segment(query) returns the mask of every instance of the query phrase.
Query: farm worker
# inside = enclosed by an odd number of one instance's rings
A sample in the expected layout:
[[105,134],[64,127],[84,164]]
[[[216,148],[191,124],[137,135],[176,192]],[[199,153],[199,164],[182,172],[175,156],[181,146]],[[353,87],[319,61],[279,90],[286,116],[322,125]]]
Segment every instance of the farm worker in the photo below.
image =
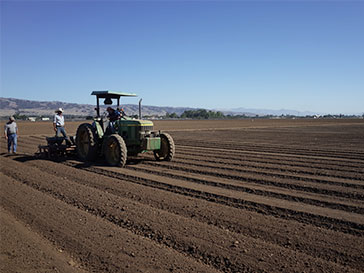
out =
[[119,111],[114,109],[110,107],[107,107],[108,117],[111,122],[118,120],[120,117],[120,113]]
[[54,130],[56,133],[56,137],[60,137],[59,136],[61,133],[65,139],[67,144],[70,144],[70,142],[67,135],[64,127],[65,125],[63,113],[63,109],[61,108],[60,108],[55,111],[55,112],[53,124]]
[[17,143],[18,128],[14,118],[15,117],[11,116],[5,126],[5,131],[4,133],[6,138],[8,142],[8,153],[12,152],[11,151],[11,145],[14,154],[16,153]]
[[114,109],[110,107],[107,107],[108,117],[110,121],[110,122],[105,132],[106,134],[115,133],[114,122],[119,119],[120,119],[120,115],[121,115],[119,111]]

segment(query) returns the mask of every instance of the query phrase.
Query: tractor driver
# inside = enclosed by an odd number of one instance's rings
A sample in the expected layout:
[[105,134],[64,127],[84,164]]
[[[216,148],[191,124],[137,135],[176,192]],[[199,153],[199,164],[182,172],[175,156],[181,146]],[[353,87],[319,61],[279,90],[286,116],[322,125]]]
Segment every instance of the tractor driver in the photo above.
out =
[[126,115],[123,108],[117,108],[117,112],[118,110],[120,112],[120,116],[122,117],[126,116]]
[[110,134],[115,132],[114,123],[116,121],[119,119],[120,119],[120,113],[119,111],[114,109],[110,107],[107,107],[108,117],[110,122],[109,123],[107,127],[105,132],[106,134]]
[[108,117],[111,123],[112,122],[113,122],[119,119],[120,119],[120,117],[121,113],[117,110],[114,109],[110,107],[107,107]]

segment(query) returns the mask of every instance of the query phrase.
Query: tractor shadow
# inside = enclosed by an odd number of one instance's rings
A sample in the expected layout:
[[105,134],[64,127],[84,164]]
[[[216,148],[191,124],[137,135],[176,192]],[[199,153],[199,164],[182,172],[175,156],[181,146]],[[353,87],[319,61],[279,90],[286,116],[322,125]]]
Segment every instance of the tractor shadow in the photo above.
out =
[[71,159],[73,160],[77,160],[77,158],[75,157],[59,157],[50,159],[45,157],[41,157],[36,155],[20,154],[15,154],[17,155],[12,155],[6,156],[6,155],[3,157],[7,157],[11,158],[16,161],[24,163],[30,161],[44,160],[49,161],[62,163],[60,162],[66,162],[66,161]]
[[0,153],[0,157],[1,156],[5,158],[8,158],[19,162],[23,162],[32,161],[36,159],[37,159],[34,155],[30,155],[18,153]]
[[0,153],[0,156],[8,158],[12,158],[18,155],[20,154],[14,153],[16,154],[12,153]]
[[[99,167],[111,167],[106,161],[105,159],[101,158],[93,162],[86,162],[81,160],[76,157],[73,160],[74,163],[78,162],[74,167],[77,168]],[[129,157],[127,160],[125,167],[130,166],[142,164],[145,162],[147,162],[156,161],[154,160],[149,158],[139,157]],[[117,166],[114,167],[118,168]]]
[[[89,162],[81,161],[76,155],[72,156],[62,157],[50,158],[42,157],[35,155],[16,154],[12,154],[2,153],[1,156],[7,157],[12,159],[16,161],[24,163],[30,161],[44,160],[53,162],[58,163],[65,163],[69,161],[76,163],[73,167],[80,168],[85,168],[94,166],[105,167],[110,167],[104,159],[100,158],[93,162]],[[144,157],[136,157],[130,156],[126,162],[126,166],[130,166],[135,165],[142,164],[144,162],[156,161],[152,159]]]

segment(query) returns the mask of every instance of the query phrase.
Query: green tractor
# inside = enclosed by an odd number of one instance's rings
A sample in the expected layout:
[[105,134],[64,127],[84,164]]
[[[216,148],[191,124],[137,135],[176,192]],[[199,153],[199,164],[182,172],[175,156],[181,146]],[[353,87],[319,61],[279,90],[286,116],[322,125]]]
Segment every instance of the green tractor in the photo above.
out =
[[113,99],[117,101],[118,110],[120,103],[120,97],[136,97],[137,95],[133,94],[109,91],[94,91],[90,94],[96,96],[97,105],[95,109],[97,114],[92,124],[84,123],[78,127],[76,135],[76,150],[80,159],[84,161],[93,161],[100,157],[104,156],[108,164],[112,166],[125,166],[128,156],[136,156],[140,153],[144,153],[148,151],[153,151],[155,159],[159,161],[172,161],[175,151],[175,147],[173,139],[169,134],[158,131],[153,131],[153,121],[141,120],[141,99],[139,102],[139,119],[135,119],[124,115],[114,121],[110,121],[106,114],[100,115],[100,99],[104,99],[104,105],[113,105]]

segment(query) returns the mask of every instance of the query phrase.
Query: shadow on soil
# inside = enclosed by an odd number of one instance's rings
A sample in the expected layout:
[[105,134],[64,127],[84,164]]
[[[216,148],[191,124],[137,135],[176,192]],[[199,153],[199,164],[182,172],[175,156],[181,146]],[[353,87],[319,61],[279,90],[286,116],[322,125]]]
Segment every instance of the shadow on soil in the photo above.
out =
[[[66,162],[69,160],[77,161],[79,163],[74,166],[77,168],[85,168],[93,166],[110,166],[102,159],[98,159],[97,161],[93,162],[84,162],[78,159],[77,156],[60,157],[54,158],[49,159],[44,157],[40,157],[35,155],[13,154],[1,153],[0,155],[14,160],[20,162],[24,163],[23,162],[39,160],[46,160],[59,163]],[[148,158],[138,157],[129,157],[127,161],[126,166],[131,165],[136,165],[141,164],[144,162],[151,161],[155,161],[153,160]]]

